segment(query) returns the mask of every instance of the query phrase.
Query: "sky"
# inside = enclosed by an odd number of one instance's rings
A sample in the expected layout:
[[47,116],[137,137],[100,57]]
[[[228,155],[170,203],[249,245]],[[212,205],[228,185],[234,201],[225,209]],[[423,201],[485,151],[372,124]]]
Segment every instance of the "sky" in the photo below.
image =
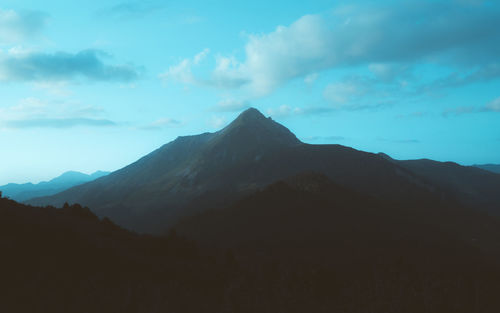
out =
[[34,182],[50,179],[68,170],[90,173],[98,170],[113,171],[125,166],[179,136],[218,131],[245,109],[252,106],[291,129],[303,142],[315,144],[340,144],[371,152],[384,152],[398,159],[427,158],[464,164],[500,163],[500,2],[471,0],[427,1],[219,1],[95,0],[75,1],[49,0],[42,1],[2,0],[0,8],[0,184]]

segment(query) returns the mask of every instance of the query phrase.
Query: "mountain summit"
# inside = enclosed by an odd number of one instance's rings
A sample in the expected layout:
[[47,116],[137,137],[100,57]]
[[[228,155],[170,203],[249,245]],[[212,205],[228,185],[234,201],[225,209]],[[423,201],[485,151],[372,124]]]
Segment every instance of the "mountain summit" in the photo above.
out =
[[[53,196],[30,200],[31,204],[61,206],[64,202],[75,203],[90,207],[98,216],[107,216],[120,225],[140,232],[161,233],[183,218],[211,208],[224,207],[243,197],[261,189],[278,180],[305,172],[321,173],[338,185],[347,187],[358,193],[412,205],[454,198],[454,186],[437,180],[425,170],[418,167],[409,167],[404,163],[339,145],[312,145],[303,143],[287,128],[264,115],[253,107],[241,113],[230,125],[214,133],[180,137],[127,166],[102,178],[70,189]],[[500,186],[500,176],[477,169],[479,176],[459,166],[454,171],[454,179],[461,176],[465,186],[460,186],[460,190],[470,186],[470,196],[493,200],[491,190],[475,182],[487,175],[489,186]],[[494,198],[494,204],[500,203],[500,199]],[[436,166],[442,166],[438,161]]]
[[293,145],[300,144],[300,142],[292,132],[282,125],[274,121],[270,117],[266,118],[260,111],[254,108],[249,108],[243,112],[232,122],[226,127],[220,131],[220,137],[230,137],[240,141],[244,144],[253,144],[260,145],[264,144],[277,145]]
[[245,120],[249,121],[254,120],[265,120],[266,118],[258,109],[251,107],[242,112],[234,122],[238,121],[239,120]]

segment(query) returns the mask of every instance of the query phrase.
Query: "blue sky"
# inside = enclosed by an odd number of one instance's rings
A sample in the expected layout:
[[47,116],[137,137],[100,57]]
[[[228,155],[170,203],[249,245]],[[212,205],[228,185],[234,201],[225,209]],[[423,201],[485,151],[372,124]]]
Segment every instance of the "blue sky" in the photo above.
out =
[[88,172],[121,168],[178,136],[218,130],[249,106],[255,107],[291,129],[302,140],[309,143],[336,143],[371,152],[383,151],[398,159],[428,158],[465,164],[482,163],[500,163],[500,5],[495,1],[456,0],[444,1],[175,1],[41,1],[4,0],[0,6],[0,137],[3,146],[0,156],[0,183],[47,180],[69,170]]

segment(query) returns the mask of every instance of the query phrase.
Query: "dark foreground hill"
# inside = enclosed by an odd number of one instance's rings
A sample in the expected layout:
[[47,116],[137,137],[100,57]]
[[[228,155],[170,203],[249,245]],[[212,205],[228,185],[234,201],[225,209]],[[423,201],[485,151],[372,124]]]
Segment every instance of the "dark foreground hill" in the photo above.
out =
[[493,312],[499,308],[494,290],[499,290],[500,247],[498,243],[500,236],[500,220],[452,202],[404,206],[361,194],[336,184],[323,175],[314,173],[305,173],[276,183],[225,208],[210,210],[184,220],[176,228],[178,232],[207,246],[229,248],[236,252],[243,260],[252,260],[257,257],[274,262],[279,269],[275,275],[282,283],[298,267],[321,269],[315,274],[324,279],[324,300],[331,312],[350,312],[353,307],[360,312]]
[[481,208],[494,215],[500,215],[500,195],[498,181],[500,175],[488,169],[476,166],[462,166],[453,162],[440,162],[428,159],[408,160],[395,160],[380,152],[379,155],[392,162],[412,172],[417,174],[431,184],[439,188],[447,194],[453,195],[454,199],[459,201],[464,204],[472,207]]
[[95,181],[72,188],[53,196],[30,200],[31,204],[61,206],[64,202],[77,203],[88,206],[99,216],[107,216],[120,225],[140,232],[163,233],[182,218],[213,207],[223,207],[276,181],[306,171],[321,172],[335,183],[365,195],[403,204],[422,204],[459,200],[466,204],[495,213],[500,206],[500,195],[496,192],[500,187],[500,175],[477,169],[475,175],[462,175],[463,167],[458,166],[449,170],[440,171],[448,165],[441,163],[419,166],[395,162],[382,156],[338,145],[311,145],[300,142],[287,128],[264,116],[255,109],[248,109],[229,125],[216,133],[207,133],[195,136],[180,137],[128,166]]
[[278,182],[229,207],[205,212],[184,221],[176,227],[177,232],[198,240],[185,239],[174,233],[163,237],[141,236],[118,227],[106,219],[100,220],[86,208],[76,205],[61,209],[30,207],[0,198],[0,273],[1,279],[0,312],[315,312],[465,312],[498,312],[500,305],[497,293],[500,287],[499,249],[498,244],[500,225],[497,219],[456,206],[439,208],[395,207],[388,203],[337,185],[323,175],[305,174]]
[[11,183],[6,185],[0,186],[0,189],[3,193],[3,195],[20,202],[31,199],[32,198],[53,195],[77,185],[91,181],[109,174],[109,172],[98,171],[90,175],[73,171],[69,171],[49,181],[41,182],[37,184],[30,183],[18,184]]
[[[443,249],[452,249],[456,245],[463,245],[480,249],[482,253],[491,253],[500,255],[500,245],[496,242],[500,237],[499,218],[491,216],[484,212],[475,210],[463,205],[458,201],[401,204],[388,200],[365,195],[353,190],[336,184],[323,174],[309,172],[300,174],[272,184],[267,187],[224,208],[208,210],[180,222],[175,228],[178,232],[206,244],[227,248],[262,247],[262,243],[271,244],[278,250],[290,243],[294,245],[306,242],[306,248],[313,242],[326,238],[332,243],[350,249],[361,250],[365,253],[379,244],[388,246],[395,244],[390,250],[402,252],[411,247],[398,246],[398,242],[408,240],[427,245],[442,245]],[[375,245],[367,244],[373,240]],[[336,254],[335,258],[342,257]]]

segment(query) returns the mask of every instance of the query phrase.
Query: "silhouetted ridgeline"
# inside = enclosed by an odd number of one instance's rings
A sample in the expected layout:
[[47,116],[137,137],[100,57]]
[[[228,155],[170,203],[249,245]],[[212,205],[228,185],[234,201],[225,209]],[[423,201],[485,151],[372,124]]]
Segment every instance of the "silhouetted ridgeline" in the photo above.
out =
[[[432,214],[437,208],[424,209],[421,214],[413,208],[397,208],[333,183],[322,174],[308,173],[279,182],[236,203],[231,207],[208,211],[178,224],[178,232],[200,240],[200,245],[173,232],[163,237],[141,236],[118,227],[107,219],[100,220],[85,207],[65,205],[63,209],[29,207],[4,198],[0,200],[0,244],[2,248],[0,312],[330,312],[498,312],[500,301],[497,295],[500,285],[499,257],[497,240],[500,228],[498,220],[457,208],[457,216],[448,215],[450,207]],[[430,213],[430,220],[423,217]]]

